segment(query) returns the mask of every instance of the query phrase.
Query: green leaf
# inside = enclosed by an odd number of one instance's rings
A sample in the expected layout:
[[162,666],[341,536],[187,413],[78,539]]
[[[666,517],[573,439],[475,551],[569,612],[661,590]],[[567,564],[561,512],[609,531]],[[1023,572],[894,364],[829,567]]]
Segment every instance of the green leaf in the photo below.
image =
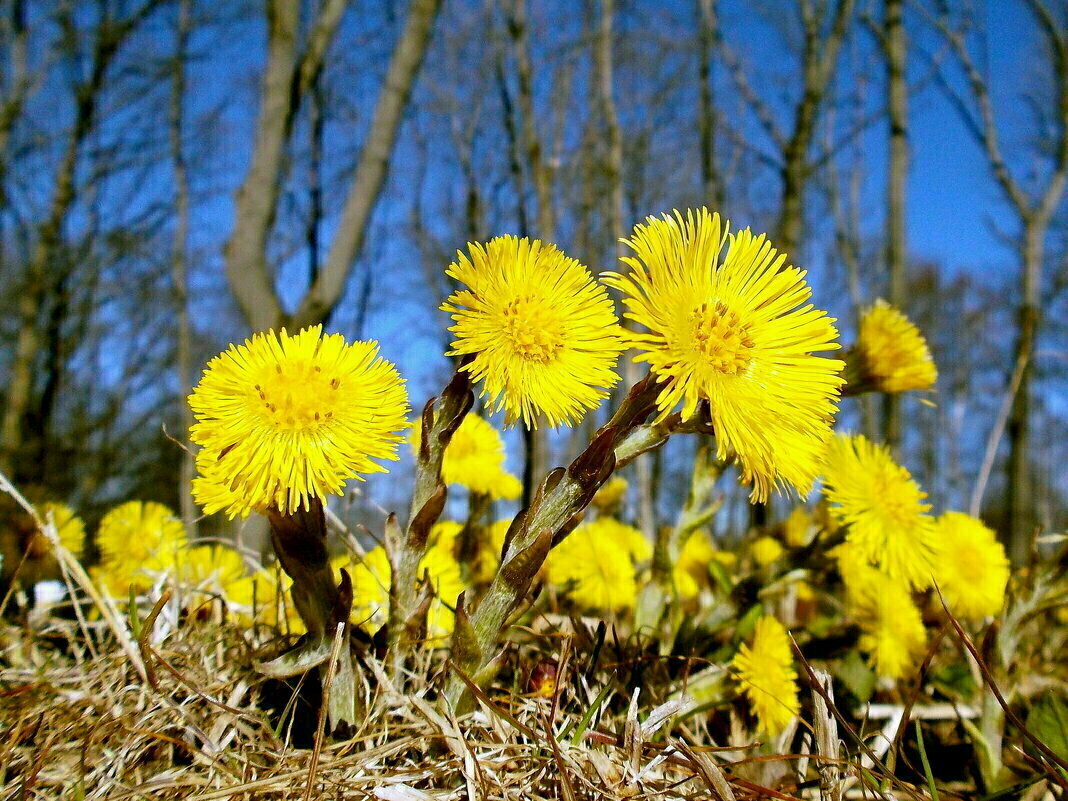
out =
[[838,677],[849,691],[857,698],[858,702],[862,704],[867,702],[873,694],[877,679],[875,672],[870,668],[865,660],[856,650],[850,652],[840,663],[836,672]]
[[1064,696],[1052,695],[1043,695],[1029,712],[1026,722],[1027,729],[1060,758],[1068,761],[1068,700]]

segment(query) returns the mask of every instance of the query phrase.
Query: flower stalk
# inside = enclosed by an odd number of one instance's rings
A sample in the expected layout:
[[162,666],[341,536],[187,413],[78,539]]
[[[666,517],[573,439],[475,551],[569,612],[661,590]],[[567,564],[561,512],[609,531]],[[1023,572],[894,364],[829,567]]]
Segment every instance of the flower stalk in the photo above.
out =
[[[611,420],[597,432],[588,447],[566,468],[554,468],[542,482],[530,506],[516,516],[506,537],[502,562],[485,595],[472,613],[463,594],[457,601],[455,628],[452,643],[452,662],[457,669],[478,686],[486,685],[497,669],[494,660],[498,641],[508,619],[522,602],[552,547],[564,539],[578,522],[578,517],[615,469],[663,443],[671,433],[671,418],[657,425],[643,426],[654,409],[658,388],[653,377],[648,376],[633,387]],[[460,675],[453,674],[448,681],[445,699],[459,714],[471,704],[471,695],[467,684]]]
[[419,564],[426,552],[430,530],[444,508],[447,490],[440,474],[446,446],[474,403],[467,370],[458,369],[440,397],[430,399],[425,406],[420,420],[421,430],[420,444],[416,460],[416,475],[407,528],[402,530],[393,518],[387,522],[385,544],[392,572],[388,634],[391,667],[394,677],[398,677],[425,627],[425,616],[429,601],[419,589]]

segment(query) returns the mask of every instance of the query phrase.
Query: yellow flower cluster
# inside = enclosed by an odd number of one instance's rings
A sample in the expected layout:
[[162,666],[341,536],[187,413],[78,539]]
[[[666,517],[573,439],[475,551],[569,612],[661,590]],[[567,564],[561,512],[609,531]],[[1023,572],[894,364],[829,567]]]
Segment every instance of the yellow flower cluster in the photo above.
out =
[[939,551],[936,576],[938,586],[950,611],[957,616],[967,618],[981,618],[997,614],[1002,608],[1009,576],[1009,563],[1003,546],[997,539],[994,531],[972,516],[957,512],[947,512],[938,519],[936,529]]
[[55,502],[46,502],[40,506],[41,517],[47,521],[51,520],[55,527],[61,544],[76,557],[80,555],[84,548],[86,535],[86,529],[83,521],[69,505]]

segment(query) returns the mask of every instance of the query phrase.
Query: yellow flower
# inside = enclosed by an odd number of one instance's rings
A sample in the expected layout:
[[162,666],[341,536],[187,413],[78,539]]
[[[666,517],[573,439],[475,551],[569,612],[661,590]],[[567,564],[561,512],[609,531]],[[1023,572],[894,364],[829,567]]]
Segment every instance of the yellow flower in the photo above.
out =
[[86,531],[84,522],[76,514],[72,508],[62,503],[46,502],[40,508],[41,517],[46,521],[51,519],[55,526],[61,544],[76,557],[80,555],[84,547]]
[[485,381],[481,392],[495,411],[505,410],[507,426],[521,419],[527,427],[536,427],[542,418],[552,426],[575,424],[586,411],[597,407],[620,378],[613,369],[622,347],[614,306],[603,287],[595,283],[585,267],[550,244],[503,235],[484,244],[469,244],[470,258],[461,252],[445,272],[468,288],[454,292],[441,307],[456,323],[449,329],[456,337],[448,356],[474,355],[474,359],[466,367],[474,381]]
[[632,336],[629,343],[645,351],[635,359],[647,362],[662,386],[657,402],[661,420],[681,403],[684,420],[693,416],[702,398],[710,403],[719,459],[736,458],[753,501],[765,501],[773,487],[792,486],[806,493],[817,474],[837,406],[843,362],[812,354],[839,348],[833,320],[806,303],[811,293],[801,270],[785,265],[785,256],[776,252],[763,235],[755,236],[747,229],[729,237],[718,215],[703,209],[640,223],[627,243],[636,255],[622,259],[631,269],[629,274],[606,273],[603,280],[623,293],[628,317],[648,329]]
[[854,352],[860,380],[872,384],[877,391],[891,393],[929,389],[937,381],[937,370],[926,341],[916,326],[903,313],[879,299],[863,316],[860,322],[858,341]]
[[486,535],[487,543],[479,550],[479,559],[475,572],[477,581],[485,584],[491,581],[500,563],[500,557],[507,532],[513,520],[506,518],[495,522],[489,526]]
[[784,554],[785,550],[780,542],[775,538],[768,536],[762,536],[753,542],[750,546],[750,552],[757,564],[763,567],[767,567],[776,561]]
[[247,514],[253,508],[275,507],[286,513],[309,507],[311,498],[341,493],[347,480],[386,470],[374,460],[394,459],[409,410],[404,384],[393,365],[379,357],[377,342],[346,343],[341,334],[323,336],[319,325],[290,336],[285,330],[258,334],[212,359],[188,400],[197,420],[189,437],[202,448],[196,459],[200,477],[194,481],[193,494],[209,513],[225,510],[230,517]]
[[98,528],[96,542],[101,554],[100,575],[113,594],[123,598],[128,592],[131,585],[138,591],[146,590],[151,584],[149,573],[175,568],[186,543],[184,526],[167,506],[153,502],[130,501],[114,508],[103,517]]
[[936,533],[939,549],[936,578],[940,590],[951,612],[955,615],[967,618],[980,618],[997,614],[1003,606],[1006,586],[1009,578],[1009,563],[1004,550],[994,531],[972,516],[957,512],[947,512],[939,518],[936,525]]
[[[221,595],[224,599],[229,600],[231,587],[246,578],[247,571],[244,561],[239,553],[233,549],[222,545],[201,545],[187,550],[183,555],[178,572],[180,580],[188,586],[210,593]],[[244,593],[244,587],[239,590]]]
[[546,565],[548,581],[559,587],[570,587],[569,596],[577,606],[609,610],[617,610],[633,607],[637,594],[636,570],[635,563],[651,557],[651,545],[640,531],[609,518],[600,518],[590,523],[581,525],[549,553]]
[[815,537],[816,531],[812,516],[805,506],[797,506],[787,518],[783,526],[783,537],[787,545],[791,548],[803,548],[810,544]]
[[[372,634],[388,621],[391,568],[384,548],[377,546],[362,557],[341,557],[331,561],[336,570],[343,567],[349,572],[353,589],[352,622]],[[439,541],[429,547],[419,566],[419,577],[428,572],[436,598],[430,605],[427,619],[428,639],[439,639],[451,633],[454,623],[454,608],[457,597],[465,587],[460,574],[460,568],[446,544]]]
[[599,489],[590,504],[602,513],[610,513],[616,509],[625,497],[629,486],[627,480],[620,476],[613,476]]
[[756,622],[755,632],[751,645],[743,644],[732,661],[731,666],[763,731],[773,737],[782,732],[798,714],[800,708],[792,650],[786,630],[778,620],[771,616],[765,616]]
[[[476,493],[489,495],[493,499],[513,500],[519,497],[522,487],[519,479],[505,469],[505,446],[500,434],[487,420],[469,413],[457,429],[445,451],[442,466],[442,479],[447,484],[458,484]],[[418,451],[421,432],[419,424],[413,426],[411,440],[414,450]]]
[[688,573],[698,582],[706,582],[708,575],[708,564],[716,559],[717,552],[707,530],[699,529],[692,532],[683,545],[677,563],[678,568]]
[[895,463],[888,448],[873,443],[862,435],[840,436],[835,437],[829,446],[825,465],[824,494],[831,504],[830,513],[841,524],[847,524],[846,541],[857,546],[859,558],[878,566],[892,578],[904,580],[914,588],[920,589],[929,586],[935,567],[935,550],[932,519],[928,515],[929,505],[923,502],[926,495],[905,468]]
[[926,633],[920,611],[912,600],[907,586],[879,571],[872,569],[864,589],[853,593],[852,612],[858,619],[863,631],[858,643],[861,650],[869,654],[873,667],[879,675],[893,679],[903,678],[917,669],[925,653]]

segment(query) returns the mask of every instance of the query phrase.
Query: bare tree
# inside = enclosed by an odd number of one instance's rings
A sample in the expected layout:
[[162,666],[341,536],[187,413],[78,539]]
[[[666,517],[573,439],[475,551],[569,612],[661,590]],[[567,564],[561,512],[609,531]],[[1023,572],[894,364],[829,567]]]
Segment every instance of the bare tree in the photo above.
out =
[[967,96],[943,77],[942,85],[961,116],[967,130],[982,148],[999,189],[1018,220],[1020,229],[1015,244],[1020,270],[1020,293],[1014,363],[1019,365],[1019,375],[1009,379],[1015,387],[1007,428],[1010,444],[1008,492],[1009,508],[1008,541],[1010,556],[1016,565],[1028,560],[1035,529],[1031,442],[1031,416],[1035,345],[1040,327],[1046,241],[1050,223],[1063,198],[1068,177],[1068,33],[1065,22],[1042,0],[1026,0],[1026,5],[1047,48],[1054,96],[1050,119],[1043,121],[1043,127],[1053,131],[1052,140],[1040,144],[1048,154],[1048,168],[1041,177],[1016,175],[1005,159],[988,79],[978,67],[964,28],[952,25],[945,14],[934,21],[948,42],[965,76]]
[[299,108],[322,69],[326,55],[348,4],[347,0],[325,0],[311,22],[306,42],[300,47],[300,3],[289,0],[271,0],[268,4],[268,54],[261,89],[261,99],[251,166],[238,193],[235,224],[226,248],[228,281],[247,322],[256,330],[286,324],[298,328],[322,321],[339,301],[364,239],[366,228],[384,181],[396,136],[417,74],[424,57],[442,0],[412,0],[405,25],[398,38],[337,226],[337,231],[319,272],[291,315],[284,310],[274,284],[274,271],[267,258],[267,245],[278,209],[279,194],[285,169],[285,155]]

